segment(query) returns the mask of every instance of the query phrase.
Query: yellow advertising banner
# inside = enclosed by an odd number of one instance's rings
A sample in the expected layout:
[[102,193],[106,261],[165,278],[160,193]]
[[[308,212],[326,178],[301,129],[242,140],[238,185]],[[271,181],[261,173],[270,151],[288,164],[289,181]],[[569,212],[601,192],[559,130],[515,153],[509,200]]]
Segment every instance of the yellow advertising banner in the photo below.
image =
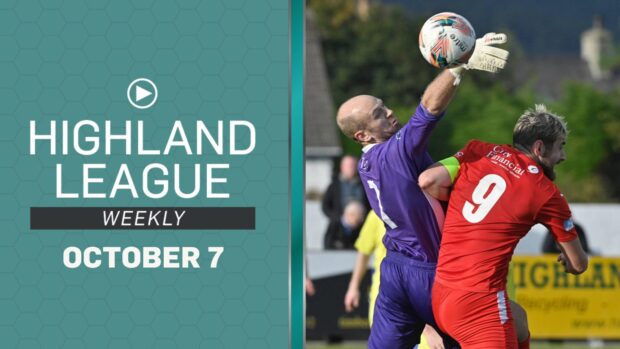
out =
[[620,258],[590,257],[588,271],[578,276],[565,273],[563,267],[556,260],[558,256],[547,255],[543,256],[513,256],[511,275],[515,289],[515,300],[526,309],[532,338],[553,338],[576,339],[590,338],[611,339],[620,339]]

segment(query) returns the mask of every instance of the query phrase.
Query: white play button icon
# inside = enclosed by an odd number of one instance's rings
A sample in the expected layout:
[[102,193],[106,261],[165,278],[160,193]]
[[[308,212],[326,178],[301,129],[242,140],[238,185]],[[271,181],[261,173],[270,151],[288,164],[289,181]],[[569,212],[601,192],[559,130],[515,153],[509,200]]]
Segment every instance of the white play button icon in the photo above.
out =
[[153,94],[149,91],[137,85],[136,84],[135,95],[135,101],[138,102],[147,97]]
[[157,99],[158,95],[157,87],[151,80],[144,78],[138,78],[131,82],[127,90],[127,97],[131,105],[139,109],[145,109],[150,108],[154,104]]

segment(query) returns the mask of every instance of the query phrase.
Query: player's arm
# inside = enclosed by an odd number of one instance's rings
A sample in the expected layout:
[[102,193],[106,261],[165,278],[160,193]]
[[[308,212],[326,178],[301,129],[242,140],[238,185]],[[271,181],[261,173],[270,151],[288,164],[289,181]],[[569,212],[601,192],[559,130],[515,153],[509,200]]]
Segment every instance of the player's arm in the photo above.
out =
[[434,327],[428,324],[426,324],[423,330],[422,335],[423,338],[426,342],[426,347],[430,349],[445,349],[443,339]]
[[312,280],[309,276],[308,267],[308,261],[306,256],[305,261],[305,286],[306,294],[309,296],[313,296],[316,292],[313,281]]
[[578,238],[574,239],[574,240],[566,242],[558,242],[558,245],[562,251],[558,257],[558,261],[564,266],[567,273],[575,274],[575,275],[583,273],[587,269],[588,263],[588,259],[587,255],[583,249],[580,242]]
[[305,279],[305,284],[306,294],[309,296],[313,296],[316,292],[316,290],[313,282],[311,278],[307,277]]
[[418,183],[421,189],[431,196],[441,201],[448,201],[453,183],[460,169],[460,163],[454,156],[440,161],[432,165],[419,176]]
[[363,278],[366,273],[368,268],[368,263],[371,256],[358,252],[356,261],[349,285],[344,301],[345,309],[348,313],[352,311],[359,306],[360,296],[360,285]]
[[481,38],[476,40],[476,44],[473,52],[467,63],[459,67],[446,70],[443,72],[428,86],[421,99],[421,103],[431,115],[440,116],[444,112],[454,96],[462,74],[465,69],[480,70],[495,73],[504,68],[509,54],[508,50],[500,49],[491,45],[502,44],[508,40],[506,34],[487,33]]
[[565,267],[565,271],[572,274],[581,274],[587,269],[588,263],[588,258],[579,241],[575,227],[571,217],[570,209],[566,200],[556,188],[552,196],[541,208],[538,214],[537,220],[546,226],[554,237],[561,252],[557,260]]
[[421,103],[431,115],[437,116],[441,116],[454,96],[457,88],[458,84],[455,84],[456,78],[449,70],[444,70],[441,74],[434,79],[427,87],[421,99]]

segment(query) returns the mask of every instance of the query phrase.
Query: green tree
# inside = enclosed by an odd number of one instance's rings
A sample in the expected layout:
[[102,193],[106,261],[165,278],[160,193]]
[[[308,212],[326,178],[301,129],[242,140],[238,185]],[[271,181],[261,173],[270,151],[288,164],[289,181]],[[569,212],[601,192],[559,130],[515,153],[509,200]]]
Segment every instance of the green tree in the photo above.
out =
[[616,179],[619,168],[618,161],[620,157],[620,106],[618,102],[618,92],[604,93],[584,84],[573,83],[566,86],[563,97],[553,105],[556,111],[565,116],[570,132],[566,147],[568,158],[567,162],[558,166],[558,182],[571,201],[607,201],[620,199],[620,185]]
[[[335,104],[339,105],[350,97],[361,94],[371,94],[383,99],[386,104],[395,109],[406,109],[410,111],[404,113],[403,120],[407,120],[426,86],[439,71],[422,59],[418,46],[418,33],[423,23],[423,19],[413,20],[400,7],[380,6],[373,6],[367,19],[363,20],[358,17],[353,6],[354,1],[346,0],[311,0],[309,6],[315,14],[321,30],[324,53],[330,81],[330,88]],[[360,148],[358,144],[343,137],[344,153],[359,154]]]
[[373,6],[367,19],[363,20],[356,16],[352,1],[340,0],[314,0],[309,3],[310,7],[316,14],[321,30],[324,51],[332,95],[337,105],[356,94],[372,94],[384,99],[388,105],[412,105],[416,104],[426,85],[437,74],[437,70],[424,61],[419,52],[418,43],[418,33],[424,20],[410,18],[400,7],[386,6]]
[[484,141],[505,144],[512,142],[512,130],[517,119],[527,107],[532,106],[534,97],[529,89],[523,89],[516,92],[512,92],[499,82],[490,84],[479,85],[465,77],[455,98],[446,112],[446,116],[437,127],[430,143],[430,151],[433,157],[438,159],[451,155],[461,148],[471,139],[479,139]]

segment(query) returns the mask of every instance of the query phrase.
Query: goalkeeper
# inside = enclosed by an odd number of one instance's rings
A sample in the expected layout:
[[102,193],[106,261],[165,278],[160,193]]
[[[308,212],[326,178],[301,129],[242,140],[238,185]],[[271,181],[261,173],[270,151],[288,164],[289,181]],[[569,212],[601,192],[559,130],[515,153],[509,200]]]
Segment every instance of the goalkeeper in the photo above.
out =
[[[478,40],[472,56],[466,65],[443,72],[428,86],[415,113],[407,124],[402,127],[393,113],[379,98],[367,95],[356,96],[343,103],[338,110],[337,121],[342,132],[363,146],[363,155],[358,164],[358,170],[368,198],[374,211],[383,221],[387,230],[383,242],[387,250],[387,255],[381,266],[381,285],[376,302],[368,348],[400,348],[409,349],[419,343],[420,336],[426,324],[436,327],[430,299],[438,253],[443,212],[437,201],[425,196],[418,186],[418,175],[433,163],[427,150],[428,140],[432,131],[440,119],[455,93],[463,72],[468,69],[496,72],[505,67],[508,51],[490,46],[506,42],[505,34],[490,33]],[[455,348],[459,346],[450,338],[442,334],[445,342],[434,348]]]
[[[377,215],[371,210],[367,216],[359,236],[355,243],[355,247],[358,251],[356,262],[344,301],[346,311],[350,312],[359,306],[360,298],[360,284],[368,268],[368,263],[372,254],[374,258],[373,263],[374,271],[368,297],[369,301],[369,323],[372,327],[372,321],[375,302],[379,289],[380,265],[387,252],[382,242],[386,230],[383,223]],[[442,343],[442,339],[432,326],[426,325],[424,329],[420,344],[416,349],[429,349],[438,343]]]

